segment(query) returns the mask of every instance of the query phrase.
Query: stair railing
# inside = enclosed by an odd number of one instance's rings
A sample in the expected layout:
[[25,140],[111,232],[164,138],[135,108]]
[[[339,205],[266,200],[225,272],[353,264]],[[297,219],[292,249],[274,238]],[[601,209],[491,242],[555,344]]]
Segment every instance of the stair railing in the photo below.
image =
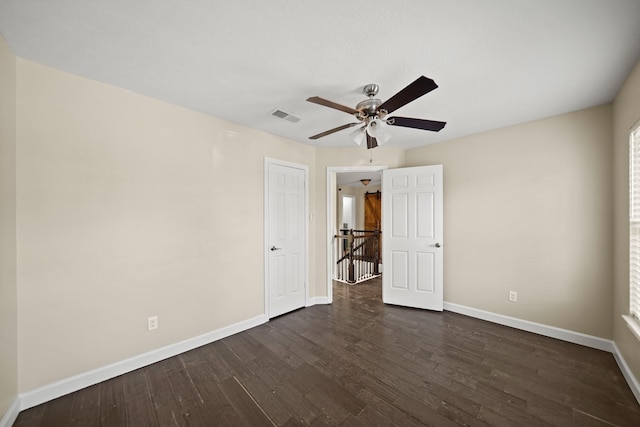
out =
[[378,276],[380,259],[379,248],[380,230],[365,230],[343,229],[341,234],[336,236],[338,252],[336,266],[336,280],[342,281],[353,285]]

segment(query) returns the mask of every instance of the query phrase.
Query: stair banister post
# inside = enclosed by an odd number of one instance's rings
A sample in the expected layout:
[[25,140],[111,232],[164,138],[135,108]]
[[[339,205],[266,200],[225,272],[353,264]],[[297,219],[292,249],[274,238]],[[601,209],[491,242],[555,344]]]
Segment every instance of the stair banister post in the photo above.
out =
[[348,283],[355,283],[356,281],[355,277],[354,254],[354,230],[350,228],[348,241],[349,249],[349,254],[348,258],[349,260]]

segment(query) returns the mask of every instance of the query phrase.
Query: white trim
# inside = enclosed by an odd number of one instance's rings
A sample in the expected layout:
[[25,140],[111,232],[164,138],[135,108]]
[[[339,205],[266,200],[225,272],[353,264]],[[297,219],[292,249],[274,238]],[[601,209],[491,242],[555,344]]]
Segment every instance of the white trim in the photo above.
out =
[[485,311],[478,309],[448,302],[444,302],[444,309],[446,310],[510,327],[569,342],[613,353],[615,349],[613,341],[573,331],[533,322]]
[[198,336],[173,344],[106,366],[70,377],[18,395],[20,410],[24,410],[87,387],[160,361],[249,329],[267,322],[268,318],[264,315],[260,315],[253,318]]
[[329,297],[322,296],[320,297],[313,297],[308,300],[306,307],[309,307],[315,305],[320,305],[329,304],[332,302],[327,298]]
[[0,427],[11,427],[17,418],[19,414],[20,410],[20,398],[16,397],[1,420],[0,421]]
[[628,327],[636,338],[640,341],[640,325],[637,320],[630,316],[626,315],[622,315],[622,317],[625,321],[626,322]]
[[268,225],[269,201],[269,165],[276,165],[303,170],[305,179],[304,188],[304,195],[305,199],[304,203],[305,233],[305,306],[314,305],[309,303],[310,298],[309,291],[309,223],[311,219],[309,212],[309,166],[267,157],[264,160],[263,182],[264,180],[263,209],[263,228],[264,260],[264,313],[267,318],[270,318],[269,297],[269,229]]
[[613,342],[614,352],[613,350],[613,355],[620,369],[637,401],[640,403],[640,384],[632,372],[621,353],[615,342]]
[[333,300],[333,270],[332,266],[333,256],[333,248],[334,236],[337,231],[336,217],[332,213],[332,207],[337,203],[337,192],[335,186],[331,184],[336,182],[336,173],[363,172],[380,172],[389,168],[387,165],[377,165],[373,166],[326,166],[326,226],[327,230],[326,241],[326,285],[328,304],[331,304]]

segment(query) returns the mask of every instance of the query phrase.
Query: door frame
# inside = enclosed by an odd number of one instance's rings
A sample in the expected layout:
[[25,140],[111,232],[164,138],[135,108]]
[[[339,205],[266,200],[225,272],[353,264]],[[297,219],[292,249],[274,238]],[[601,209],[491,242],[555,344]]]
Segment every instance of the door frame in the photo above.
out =
[[326,215],[326,275],[327,303],[331,304],[333,301],[333,263],[334,237],[338,229],[336,220],[337,218],[337,173],[362,172],[381,172],[389,167],[386,165],[376,165],[374,166],[327,166],[326,171],[326,204],[327,208]]
[[309,203],[309,166],[267,157],[264,157],[264,193],[263,212],[264,216],[263,227],[264,235],[263,239],[264,267],[264,314],[270,319],[270,308],[269,304],[270,286],[269,279],[270,275],[269,266],[269,195],[269,166],[276,165],[303,170],[305,179],[304,188],[304,258],[305,266],[304,270],[305,290],[305,306],[309,306]]

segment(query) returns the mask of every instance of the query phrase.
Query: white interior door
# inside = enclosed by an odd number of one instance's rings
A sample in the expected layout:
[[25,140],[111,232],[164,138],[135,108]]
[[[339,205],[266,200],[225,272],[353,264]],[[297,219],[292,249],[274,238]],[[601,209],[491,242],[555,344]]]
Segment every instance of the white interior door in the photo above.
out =
[[306,270],[305,185],[305,170],[298,168],[271,163],[267,165],[268,171],[267,222],[268,234],[267,238],[268,278],[267,290],[268,296],[268,317],[274,317],[305,306],[306,302],[306,290],[305,286]]
[[382,188],[383,212],[382,218],[383,254],[385,265],[383,277],[383,303],[443,311],[443,255],[442,251],[443,233],[443,192],[442,165],[383,170]]

